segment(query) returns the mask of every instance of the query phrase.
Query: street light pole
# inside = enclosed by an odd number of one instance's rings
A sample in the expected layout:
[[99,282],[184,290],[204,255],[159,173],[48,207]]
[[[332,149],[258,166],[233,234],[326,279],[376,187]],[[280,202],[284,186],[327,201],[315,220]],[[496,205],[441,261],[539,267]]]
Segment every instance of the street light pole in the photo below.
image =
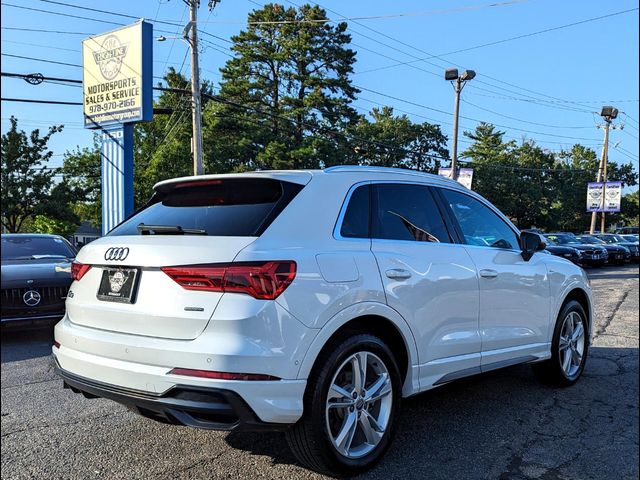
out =
[[457,69],[454,68],[445,70],[445,79],[451,81],[454,86],[455,92],[454,120],[453,129],[452,156],[450,178],[457,180],[457,154],[458,132],[459,107],[460,99],[460,95],[463,88],[467,81],[473,79],[476,73],[472,70],[465,70],[459,77]]
[[601,224],[601,233],[604,234],[605,232],[605,219],[606,215],[605,211],[606,199],[606,187],[607,177],[608,155],[609,131],[610,124],[611,123],[607,122],[605,128],[605,138],[603,148],[603,175],[602,180],[603,184],[602,195],[602,201]]
[[460,95],[462,88],[462,82],[458,76],[455,83],[455,104],[454,108],[453,131],[452,159],[451,164],[451,178],[455,180],[457,179],[457,154],[458,132],[459,106]]
[[204,174],[202,151],[201,101],[201,97],[199,75],[198,50],[197,25],[197,9],[199,4],[199,0],[187,0],[190,10],[190,20],[183,33],[184,36],[190,46],[191,54],[191,79],[192,101],[192,121],[193,125],[192,134],[193,168],[194,175],[200,175]]

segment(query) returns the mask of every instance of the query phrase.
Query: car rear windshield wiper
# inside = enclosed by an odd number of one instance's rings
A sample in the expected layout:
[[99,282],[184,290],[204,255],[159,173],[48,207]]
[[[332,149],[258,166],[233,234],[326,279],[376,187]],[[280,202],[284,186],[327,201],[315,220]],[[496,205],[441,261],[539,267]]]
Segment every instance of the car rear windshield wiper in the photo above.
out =
[[180,226],[162,225],[145,225],[144,223],[140,223],[137,227],[140,234],[145,235],[155,234],[156,235],[207,235],[206,230],[200,229],[185,229]]

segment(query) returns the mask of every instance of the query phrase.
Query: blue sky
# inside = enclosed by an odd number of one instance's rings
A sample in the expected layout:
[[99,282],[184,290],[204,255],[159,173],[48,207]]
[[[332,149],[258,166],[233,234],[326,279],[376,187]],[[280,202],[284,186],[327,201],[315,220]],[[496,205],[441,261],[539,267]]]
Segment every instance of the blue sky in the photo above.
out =
[[[416,120],[441,124],[444,132],[450,137],[454,94],[451,85],[443,79],[444,68],[455,66],[476,70],[478,76],[465,87],[461,98],[461,130],[471,130],[481,120],[499,125],[509,139],[531,138],[544,147],[556,151],[579,142],[600,151],[603,133],[595,125],[601,122],[598,114],[603,104],[615,105],[621,112],[618,123],[624,123],[624,129],[612,131],[610,159],[619,162],[633,162],[638,169],[639,86],[638,81],[638,2],[627,0],[608,1],[508,0],[399,0],[388,2],[321,0],[320,5],[327,9],[329,18],[382,16],[349,22],[353,49],[358,52],[353,83],[363,89],[355,105],[362,113],[376,106],[388,105]],[[74,64],[81,64],[80,45],[85,35],[104,32],[117,26],[106,22],[129,23],[133,20],[39,0],[14,0],[2,3],[2,53]],[[83,128],[81,106],[36,105],[2,102],[2,132],[7,130],[9,117],[14,114],[25,131],[64,123],[65,131],[55,136],[50,145],[56,154],[51,166],[60,166],[65,150],[92,144],[92,132]],[[242,29],[248,12],[266,2],[262,0],[222,0],[211,15],[204,0],[199,10],[200,30],[222,38],[204,36],[200,76],[217,84],[220,68],[229,57],[227,40]],[[188,14],[184,2],[163,0],[91,2],[78,0],[59,1],[143,18],[185,23]],[[47,83],[34,87],[19,79],[2,77],[2,97],[81,101],[81,88]],[[81,68],[2,56],[2,72],[40,73],[46,76],[81,79]],[[161,76],[168,65],[189,73],[187,46],[181,41],[154,42],[154,75]],[[630,9],[634,11],[489,46],[474,47]],[[91,17],[94,21],[17,8],[10,4],[64,14]],[[156,36],[179,32],[179,27],[156,24]],[[79,35],[12,30],[6,28],[42,29],[83,33]],[[394,64],[413,61],[412,63],[379,69]],[[462,136],[460,149],[464,149],[467,140]],[[301,4],[301,0],[293,0],[284,5]]]

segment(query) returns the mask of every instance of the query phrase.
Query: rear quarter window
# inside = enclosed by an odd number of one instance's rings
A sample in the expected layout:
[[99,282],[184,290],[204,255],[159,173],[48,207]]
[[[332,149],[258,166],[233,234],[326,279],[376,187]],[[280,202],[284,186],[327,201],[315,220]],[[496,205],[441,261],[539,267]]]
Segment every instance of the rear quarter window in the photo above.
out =
[[345,212],[340,231],[340,235],[345,238],[369,238],[370,214],[370,185],[362,185],[355,189],[349,199],[349,202]]
[[260,236],[266,229],[282,212],[303,187],[303,185],[272,179],[254,179],[241,178],[184,182],[171,187],[166,191],[156,193],[148,206],[138,212],[111,231],[107,236],[138,235],[138,224],[174,227],[179,225],[182,229],[203,230],[208,236]]

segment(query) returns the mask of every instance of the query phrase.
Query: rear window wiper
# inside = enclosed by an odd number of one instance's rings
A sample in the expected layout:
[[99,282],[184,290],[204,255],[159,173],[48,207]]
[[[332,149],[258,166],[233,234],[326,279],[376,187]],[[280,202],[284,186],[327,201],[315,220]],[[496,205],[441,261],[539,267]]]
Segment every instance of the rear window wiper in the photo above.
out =
[[138,232],[143,235],[148,235],[152,234],[159,235],[207,235],[206,230],[200,229],[194,229],[182,228],[181,226],[161,225],[145,225],[144,223],[140,223],[137,227]]

